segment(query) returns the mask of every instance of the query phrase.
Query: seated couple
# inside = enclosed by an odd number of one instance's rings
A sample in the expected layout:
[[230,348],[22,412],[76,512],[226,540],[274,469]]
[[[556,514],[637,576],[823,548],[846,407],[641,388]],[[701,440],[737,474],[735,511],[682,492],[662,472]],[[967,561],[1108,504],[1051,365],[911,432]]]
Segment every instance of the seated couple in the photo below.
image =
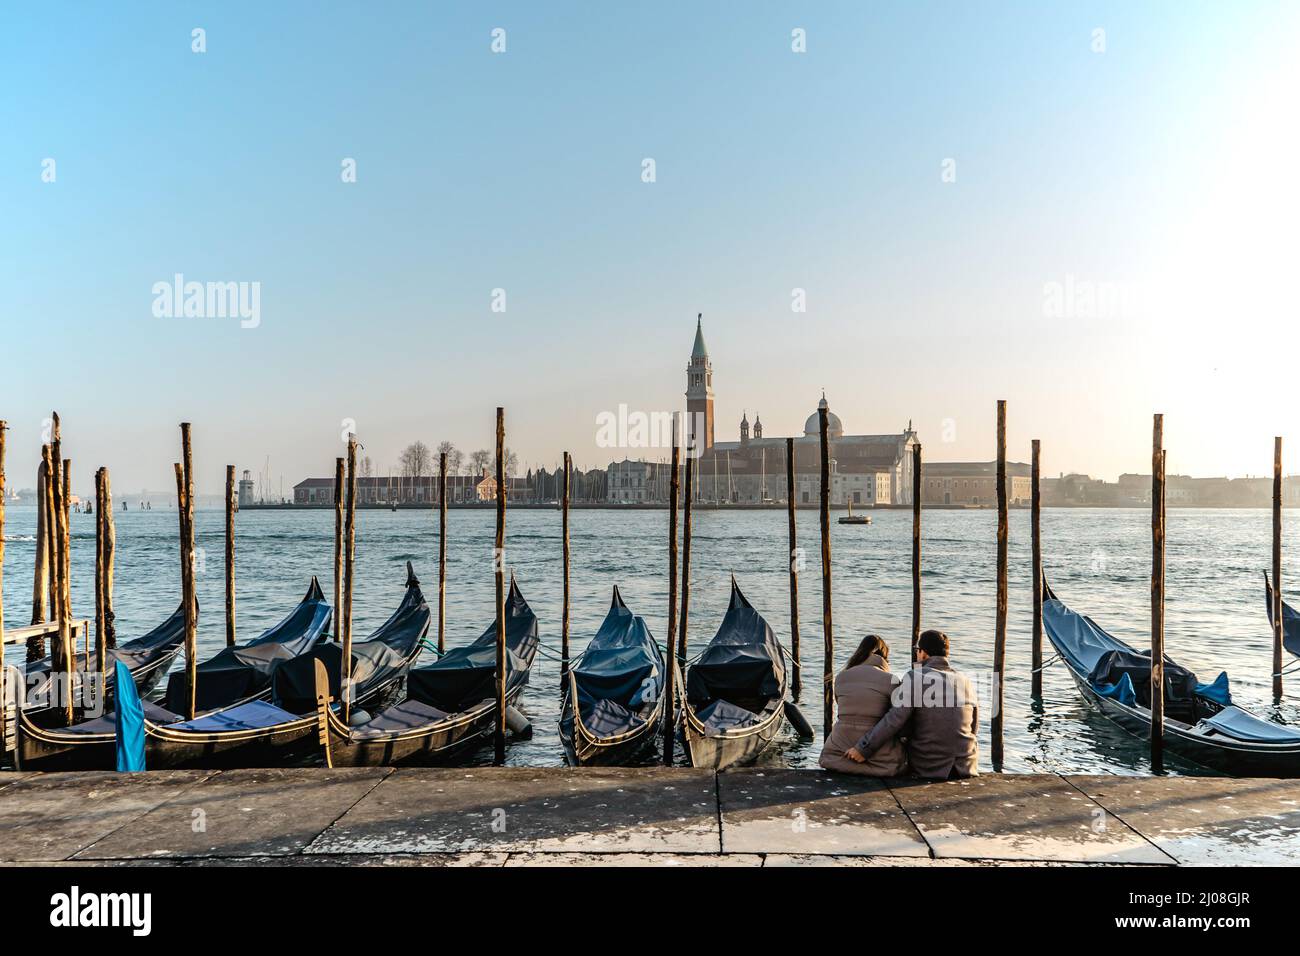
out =
[[889,671],[889,646],[877,635],[866,636],[834,683],[838,714],[818,762],[824,769],[867,776],[903,776],[910,771],[924,778],[948,779],[972,777],[978,775],[977,700],[972,681],[949,666],[949,640],[943,632],[929,629],[919,636],[916,665],[900,679]]

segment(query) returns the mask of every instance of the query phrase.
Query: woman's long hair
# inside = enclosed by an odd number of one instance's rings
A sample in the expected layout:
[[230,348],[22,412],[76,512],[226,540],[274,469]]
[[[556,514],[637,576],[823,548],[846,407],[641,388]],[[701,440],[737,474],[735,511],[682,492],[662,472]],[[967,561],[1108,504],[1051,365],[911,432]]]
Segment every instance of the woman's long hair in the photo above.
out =
[[887,663],[889,656],[889,646],[882,638],[874,634],[870,634],[863,638],[858,647],[847,663],[846,669],[865,663],[873,655],[880,655]]

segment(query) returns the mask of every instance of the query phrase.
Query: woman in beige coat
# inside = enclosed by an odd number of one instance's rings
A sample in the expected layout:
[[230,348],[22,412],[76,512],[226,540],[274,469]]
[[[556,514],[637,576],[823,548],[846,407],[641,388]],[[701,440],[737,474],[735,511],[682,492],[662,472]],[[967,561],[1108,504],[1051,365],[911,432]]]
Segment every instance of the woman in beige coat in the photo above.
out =
[[870,759],[863,763],[854,762],[846,754],[884,715],[891,708],[891,694],[900,681],[888,670],[889,647],[878,635],[869,635],[864,638],[844,669],[836,676],[834,687],[837,704],[837,717],[819,759],[820,766],[828,770],[875,777],[898,776],[906,773],[908,765],[906,753],[898,738],[892,739],[873,753]]

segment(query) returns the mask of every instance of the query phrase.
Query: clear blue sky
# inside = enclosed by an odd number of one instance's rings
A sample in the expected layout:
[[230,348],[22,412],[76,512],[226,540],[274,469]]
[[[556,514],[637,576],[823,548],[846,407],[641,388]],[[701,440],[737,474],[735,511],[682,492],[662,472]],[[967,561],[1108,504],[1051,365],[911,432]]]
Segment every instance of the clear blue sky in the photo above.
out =
[[[732,437],[742,410],[761,414],[769,435],[798,432],[823,387],[850,432],[898,431],[912,418],[932,459],[991,458],[995,399],[1009,399],[1011,454],[1027,459],[1030,437],[1043,438],[1046,468],[1109,475],[1148,467],[1151,411],[1166,412],[1171,472],[1266,473],[1275,432],[1300,437],[1300,408],[1287,373],[1300,339],[1294,282],[1300,5],[1284,3],[819,3],[676,4],[258,3],[7,4],[0,8],[0,280],[5,358],[0,415],[10,421],[10,484],[31,485],[46,410],[58,407],[81,491],[94,465],[110,465],[117,489],[169,488],[181,419],[194,421],[200,491],[218,491],[226,461],[286,479],[329,473],[347,417],[382,470],[411,439],[487,448],[496,404],[507,406],[509,440],[525,465],[554,462],[565,447],[585,466],[623,455],[595,447],[595,416],[603,410],[676,408],[699,310],[715,365],[719,437]],[[191,280],[261,282],[260,327],[242,330],[235,319],[155,318],[152,285],[178,273]],[[1046,311],[1045,287],[1068,279],[1136,297],[1117,312]],[[791,312],[791,289],[807,290],[808,312]],[[340,182],[341,160],[355,158],[358,182]],[[793,28],[807,30],[807,53],[791,52]],[[207,53],[191,52],[192,28],[206,30]],[[490,52],[493,28],[506,29],[506,53]],[[507,312],[490,311],[492,289],[506,289]],[[641,182],[644,158],[656,160],[657,182]],[[56,182],[41,182],[44,159],[56,160]],[[956,160],[956,182],[941,181],[944,159]]]

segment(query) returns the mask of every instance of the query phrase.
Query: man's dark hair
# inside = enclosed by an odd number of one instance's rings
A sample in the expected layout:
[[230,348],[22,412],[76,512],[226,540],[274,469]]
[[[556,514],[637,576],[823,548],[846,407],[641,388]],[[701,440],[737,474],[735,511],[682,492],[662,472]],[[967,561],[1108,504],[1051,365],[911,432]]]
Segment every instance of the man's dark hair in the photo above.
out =
[[930,656],[946,657],[949,653],[949,640],[944,632],[937,630],[926,630],[918,638],[918,649]]

